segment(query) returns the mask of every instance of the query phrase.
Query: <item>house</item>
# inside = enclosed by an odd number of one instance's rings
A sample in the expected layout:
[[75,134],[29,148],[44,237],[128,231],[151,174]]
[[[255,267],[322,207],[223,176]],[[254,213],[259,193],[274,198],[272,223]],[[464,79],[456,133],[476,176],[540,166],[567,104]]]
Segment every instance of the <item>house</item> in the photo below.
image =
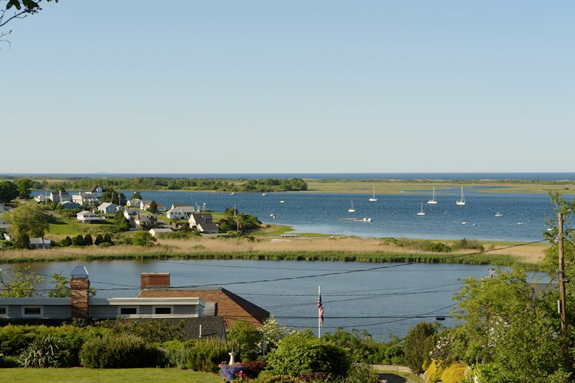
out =
[[196,227],[197,231],[203,233],[218,233],[219,229],[217,225],[213,222],[211,214],[207,213],[194,213],[190,215],[189,221],[190,227]]
[[8,210],[9,209],[2,204],[0,204],[0,232],[6,232],[9,227],[10,227],[10,223],[6,221],[2,220],[2,217]]
[[84,210],[78,213],[77,214],[77,221],[81,223],[103,223],[105,222],[105,218],[97,215],[93,212]]
[[173,231],[172,229],[168,228],[152,228],[154,229],[150,229],[149,232],[153,237],[157,237],[159,235],[157,234],[168,233],[172,233]]
[[147,230],[156,227],[158,224],[157,217],[153,214],[138,214],[134,220],[136,227]]
[[62,203],[61,201],[61,206],[63,209],[67,209],[71,210],[76,209],[82,209],[83,207],[83,205],[70,201],[63,201]]
[[171,323],[176,324],[183,320],[185,324],[184,329],[189,338],[216,337],[225,338],[224,318],[216,316],[216,305],[212,302],[208,303],[198,297],[128,297],[94,298],[89,295],[90,282],[87,270],[82,266],[76,266],[72,272],[70,282],[71,298],[0,298],[0,325],[15,324],[60,324],[76,320],[112,320],[120,318],[124,320],[166,320]]
[[68,192],[59,190],[61,191],[57,192],[50,192],[49,198],[52,202],[57,203],[61,203],[67,201],[71,202],[72,200]]
[[40,194],[36,196],[35,195],[34,200],[38,203],[43,204],[47,204],[50,200],[49,196],[44,194]]
[[143,201],[141,199],[137,199],[138,198],[134,199],[128,200],[126,205],[130,208],[134,208],[143,209],[142,205]]
[[130,224],[134,225],[134,222],[140,211],[135,209],[128,209],[124,210],[123,214],[126,219],[130,221]]
[[43,238],[30,238],[29,241],[29,248],[32,249],[50,249],[51,247],[51,242],[49,239]]
[[195,209],[190,205],[180,204],[182,205],[175,205],[173,204],[169,211],[168,211],[166,215],[168,219],[180,219],[187,220],[190,218],[191,214],[195,213]]
[[100,201],[98,197],[90,192],[79,192],[76,194],[72,195],[72,201],[80,205],[95,206],[99,205]]
[[137,296],[140,298],[174,298],[198,297],[207,303],[210,302],[215,302],[215,315],[224,316],[226,329],[238,321],[245,321],[257,327],[261,327],[266,319],[270,316],[269,312],[224,288],[218,287],[170,287],[170,273],[143,273],[141,276],[141,293]]
[[[141,206],[140,208],[143,210],[150,210],[150,207],[151,201],[142,201]],[[167,208],[163,205],[159,203],[156,203],[158,213],[159,212],[166,212],[167,210]]]
[[105,202],[98,206],[98,211],[99,211],[104,214],[115,214],[119,209],[120,208],[119,205],[113,204],[115,203]]
[[93,187],[89,192],[90,193],[98,198],[101,198],[103,193],[103,188],[99,185],[97,185]]

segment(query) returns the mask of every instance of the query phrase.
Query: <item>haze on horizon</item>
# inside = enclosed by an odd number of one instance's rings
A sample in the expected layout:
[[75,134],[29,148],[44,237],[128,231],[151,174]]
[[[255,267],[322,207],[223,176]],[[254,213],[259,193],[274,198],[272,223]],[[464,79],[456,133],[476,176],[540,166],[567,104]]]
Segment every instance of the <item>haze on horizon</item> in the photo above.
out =
[[480,172],[573,172],[575,161],[569,146],[575,139],[575,55],[572,17],[575,12],[575,2],[564,0],[549,2],[526,0],[464,2],[457,0],[398,0],[236,1],[175,0],[169,3],[103,0],[47,3],[37,15],[8,23],[10,45],[0,42],[0,173],[337,173]]

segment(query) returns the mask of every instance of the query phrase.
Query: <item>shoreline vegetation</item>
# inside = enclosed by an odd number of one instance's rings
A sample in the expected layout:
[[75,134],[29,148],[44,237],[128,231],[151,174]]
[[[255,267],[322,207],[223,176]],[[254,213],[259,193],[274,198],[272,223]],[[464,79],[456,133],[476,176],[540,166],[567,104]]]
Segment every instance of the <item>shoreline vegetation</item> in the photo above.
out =
[[[500,180],[496,179],[464,180],[417,179],[409,180],[395,180],[391,179],[381,180],[368,179],[362,180],[341,180],[337,179],[323,180],[300,178],[279,179],[275,178],[262,179],[200,178],[142,177],[124,178],[108,178],[100,177],[96,178],[52,177],[26,177],[33,181],[32,190],[54,190],[61,188],[68,190],[89,190],[97,184],[105,189],[143,191],[172,191],[240,193],[277,192],[347,193],[371,194],[374,187],[377,194],[391,194],[426,190],[434,186],[439,194],[442,189],[447,189],[455,187],[471,187],[480,188],[476,191],[487,193],[522,193],[545,194],[556,191],[566,195],[575,195],[575,182],[568,180],[526,180],[512,179]],[[0,176],[0,180],[15,180],[19,177]]]
[[[395,262],[470,264],[502,266],[518,266],[525,269],[536,271],[550,244],[544,243],[535,243],[529,244],[508,242],[470,241],[469,248],[458,248],[459,240],[428,240],[381,238],[335,237],[316,236],[282,237],[275,234],[255,237],[225,238],[199,238],[191,240],[173,239],[159,239],[154,247],[146,247],[123,245],[100,248],[99,246],[55,248],[44,250],[27,250],[15,249],[2,251],[0,263],[50,262],[120,260],[139,260],[143,261],[176,259],[199,260],[256,260],[279,261],[285,260],[300,261],[334,261],[376,263]],[[423,250],[437,244],[453,247],[452,252],[442,253]]]

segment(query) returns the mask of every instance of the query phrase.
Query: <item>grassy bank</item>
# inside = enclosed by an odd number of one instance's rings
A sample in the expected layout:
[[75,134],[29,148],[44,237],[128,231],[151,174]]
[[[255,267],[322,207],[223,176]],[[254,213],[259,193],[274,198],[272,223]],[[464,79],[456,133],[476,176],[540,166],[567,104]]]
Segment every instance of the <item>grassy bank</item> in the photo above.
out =
[[35,369],[25,368],[12,368],[8,369],[0,369],[0,381],[5,382],[34,383],[54,382],[63,383],[117,383],[115,382],[134,383],[216,383],[222,380],[219,375],[196,372],[187,370],[173,369],[102,369],[68,368],[64,369],[50,368]]
[[[537,264],[543,257],[548,245],[541,243],[528,245],[498,242],[485,242],[477,243],[484,251],[472,248],[456,249],[457,241],[436,241],[401,239],[401,240],[350,237],[344,238],[312,238],[308,237],[286,238],[277,236],[261,240],[250,240],[246,238],[201,238],[190,240],[181,240],[171,239],[161,240],[155,247],[116,246],[101,248],[95,246],[55,248],[48,250],[10,250],[0,252],[0,263],[20,263],[62,261],[129,260],[198,259],[288,260],[307,261],[334,261],[375,263],[388,262],[453,263],[464,264],[489,264],[507,266],[516,265],[531,269],[537,269]],[[454,248],[450,253],[439,253],[421,250],[437,242]]]

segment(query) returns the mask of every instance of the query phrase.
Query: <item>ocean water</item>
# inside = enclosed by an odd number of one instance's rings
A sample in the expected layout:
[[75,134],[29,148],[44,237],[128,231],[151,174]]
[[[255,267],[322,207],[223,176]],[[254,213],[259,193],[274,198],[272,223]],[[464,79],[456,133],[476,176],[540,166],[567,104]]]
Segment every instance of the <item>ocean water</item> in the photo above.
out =
[[[179,192],[156,191],[140,192],[145,200],[154,200],[168,207],[173,203],[187,203],[200,208],[204,207],[213,211],[219,211],[236,206],[239,211],[255,215],[263,222],[293,226],[295,233],[314,233],[366,237],[382,237],[440,239],[473,239],[515,241],[535,241],[543,239],[543,233],[547,228],[544,217],[553,214],[553,207],[547,194],[536,194],[479,193],[478,188],[465,188],[466,205],[460,207],[455,203],[460,197],[460,188],[436,191],[437,205],[429,205],[425,202],[431,198],[431,190],[426,190],[389,195],[378,195],[378,202],[370,202],[371,192],[364,194],[323,194],[301,192],[291,193],[238,193],[233,195],[225,193]],[[417,216],[422,204],[425,216]],[[347,212],[353,202],[355,213]],[[133,191],[125,191],[129,199]],[[364,218],[370,218],[372,222],[364,222]]]

